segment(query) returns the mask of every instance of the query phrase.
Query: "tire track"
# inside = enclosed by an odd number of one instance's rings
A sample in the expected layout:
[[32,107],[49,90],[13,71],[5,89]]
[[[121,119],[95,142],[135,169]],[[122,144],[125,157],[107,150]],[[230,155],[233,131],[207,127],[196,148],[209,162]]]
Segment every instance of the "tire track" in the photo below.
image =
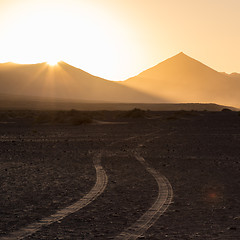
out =
[[[106,173],[102,167],[101,164],[102,151],[93,155],[93,160],[94,166],[96,170],[96,182],[94,186],[89,193],[85,195],[85,196],[75,203],[63,209],[56,212],[56,213],[42,219],[38,222],[33,223],[26,226],[9,234],[10,235],[0,237],[0,240],[18,240],[23,239],[41,230],[42,227],[51,225],[52,223],[57,222],[61,220],[71,214],[83,208],[89,204],[97,198],[105,189],[107,185],[108,179]],[[140,137],[138,136],[133,136],[128,138],[113,142],[108,146],[112,146],[120,142],[124,141],[128,141]],[[0,139],[0,141],[22,141],[22,139],[15,139],[17,138],[11,139],[8,138],[4,139]],[[148,136],[154,133],[148,133],[143,136]],[[33,140],[40,141],[36,139],[30,139],[30,141],[35,141]],[[92,154],[91,150],[88,154]],[[54,141],[53,139],[49,141]]]
[[158,185],[158,195],[156,200],[152,206],[133,224],[129,227],[127,228],[114,239],[119,240],[134,240],[138,238],[139,237],[150,228],[167,209],[169,206],[172,200],[173,196],[173,192],[172,187],[167,178],[164,176],[160,174],[147,163],[143,157],[139,155],[140,154],[136,152],[135,151],[134,156],[146,169],[155,179]]
[[22,228],[21,229],[11,233],[10,234],[9,236],[1,237],[0,239],[3,240],[19,240],[31,235],[40,230],[42,227],[47,226],[51,224],[61,220],[71,214],[78,211],[86,206],[96,199],[98,196],[102,194],[106,187],[107,186],[108,178],[105,171],[101,165],[101,158],[102,154],[103,153],[99,152],[95,154],[94,153],[93,160],[94,166],[96,170],[96,182],[93,188],[82,198],[78,201],[71,205],[63,209],[58,211],[54,214],[48,217],[42,219],[38,222],[34,223]]

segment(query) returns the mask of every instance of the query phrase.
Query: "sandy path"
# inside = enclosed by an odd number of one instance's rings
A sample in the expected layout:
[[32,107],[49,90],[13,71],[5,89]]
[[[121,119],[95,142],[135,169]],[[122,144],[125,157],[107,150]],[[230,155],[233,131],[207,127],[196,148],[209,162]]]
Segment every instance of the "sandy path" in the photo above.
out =
[[107,185],[108,179],[108,178],[104,170],[101,165],[101,155],[103,155],[99,152],[95,154],[94,153],[93,160],[94,166],[96,170],[96,182],[94,186],[90,191],[89,193],[85,195],[85,196],[75,203],[63,209],[58,211],[54,214],[48,217],[44,218],[38,222],[29,225],[17,231],[13,232],[8,236],[0,238],[2,240],[11,240],[24,239],[24,238],[33,234],[41,229],[42,227],[47,226],[64,218],[73,213],[78,211],[86,206],[96,199],[105,189]]
[[140,217],[137,221],[128,228],[126,229],[115,238],[117,240],[133,240],[138,238],[139,237],[156,222],[159,217],[164,213],[170,204],[172,200],[173,195],[173,191],[171,185],[165,176],[164,176],[160,174],[154,169],[150,167],[143,157],[138,154],[140,153],[135,152],[134,156],[146,169],[155,179],[158,185],[158,196],[156,200],[153,205],[149,208],[145,214]]

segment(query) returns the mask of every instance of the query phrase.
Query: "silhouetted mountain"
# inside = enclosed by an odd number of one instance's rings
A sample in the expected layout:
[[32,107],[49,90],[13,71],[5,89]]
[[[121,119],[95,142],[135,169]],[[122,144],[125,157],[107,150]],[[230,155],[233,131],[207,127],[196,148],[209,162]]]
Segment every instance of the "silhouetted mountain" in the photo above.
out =
[[106,80],[92,75],[68,64],[64,62],[60,62],[55,66],[50,66],[46,63],[34,64],[20,64],[8,63],[0,64],[0,94],[6,94],[37,97],[70,99],[75,100],[110,102],[163,102],[162,98],[155,97],[127,86],[124,86],[116,82]]
[[209,102],[227,105],[240,106],[240,96],[239,92],[240,86],[240,80],[239,76],[235,77],[215,71],[207,66],[181,52],[175,56],[166,60],[134,77],[127,80],[122,83],[125,86],[132,87],[141,91],[143,91],[156,96],[161,96],[173,102],[200,102],[205,103]]
[[221,73],[214,70],[183,53],[180,53],[175,56],[166,60],[134,77],[122,82],[115,82],[106,80],[92,75],[84,71],[74,67],[64,62],[60,62],[55,66],[50,66],[46,63],[32,64],[22,64],[8,63],[0,64],[0,94],[12,96],[17,95],[23,97],[34,97],[69,100],[85,102],[111,102],[134,103],[161,103],[165,102],[172,103],[215,103],[219,104],[240,107],[240,96],[239,92],[240,86],[240,74],[235,73],[231,74]]

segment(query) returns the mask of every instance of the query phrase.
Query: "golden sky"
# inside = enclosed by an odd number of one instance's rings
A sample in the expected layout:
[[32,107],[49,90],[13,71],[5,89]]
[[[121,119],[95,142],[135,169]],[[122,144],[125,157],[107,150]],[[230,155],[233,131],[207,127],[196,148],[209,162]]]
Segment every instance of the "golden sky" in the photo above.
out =
[[0,0],[0,62],[34,63],[46,61],[53,64],[61,60],[95,75],[112,80],[122,80],[135,75],[148,68],[176,54],[181,51],[219,71],[232,72],[240,72],[239,58],[240,54],[240,23],[239,19],[240,7],[240,0],[101,0]]

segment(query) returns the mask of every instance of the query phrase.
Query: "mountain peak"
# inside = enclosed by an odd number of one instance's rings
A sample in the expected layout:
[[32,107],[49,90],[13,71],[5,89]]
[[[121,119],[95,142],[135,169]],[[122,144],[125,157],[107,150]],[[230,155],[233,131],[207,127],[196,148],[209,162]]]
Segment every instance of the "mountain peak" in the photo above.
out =
[[216,71],[199,61],[187,55],[183,52],[181,52],[176,55],[167,59],[164,61],[153,67],[152,69],[159,69],[159,68],[167,70],[172,71],[171,69],[174,69],[175,73],[177,70],[179,73],[184,72],[192,73],[197,70],[198,71],[202,72],[203,71],[208,71],[210,70],[216,72]]
[[180,58],[183,59],[194,59],[192,58],[184,53],[185,52],[181,52],[179,53],[174,56],[168,59]]
[[181,52],[176,55],[181,55],[179,56],[183,55],[187,55],[183,53],[185,52]]
[[146,77],[152,75],[156,78],[156,74],[160,74],[162,76],[167,72],[171,74],[174,72],[179,74],[192,73],[196,70],[202,71],[201,70],[205,71],[207,69],[209,70],[210,68],[197,60],[187,55],[183,52],[181,52],[177,54],[150,68],[146,70],[139,74],[139,76],[144,77]]

